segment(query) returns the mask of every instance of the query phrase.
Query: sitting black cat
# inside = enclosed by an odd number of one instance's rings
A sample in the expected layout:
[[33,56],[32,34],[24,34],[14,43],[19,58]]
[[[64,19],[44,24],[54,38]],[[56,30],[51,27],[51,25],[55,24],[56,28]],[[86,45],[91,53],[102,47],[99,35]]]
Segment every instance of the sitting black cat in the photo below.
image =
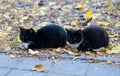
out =
[[107,33],[105,29],[99,26],[93,25],[91,25],[87,27],[82,30],[67,30],[67,40],[69,45],[71,46],[71,44],[77,44],[76,49],[77,47],[78,51],[83,50],[81,51],[85,51],[89,49],[98,49],[98,48],[107,46],[109,43],[109,38]]
[[67,33],[67,44],[72,48],[77,48],[78,47],[81,40],[81,30],[76,30],[66,29]]
[[66,40],[67,36],[65,30],[61,27],[55,24],[48,24],[50,25],[45,25],[47,26],[43,27],[36,32],[31,28],[30,29],[26,29],[20,28],[20,38],[22,42],[25,42],[30,43],[28,46],[29,49],[33,49],[48,48],[56,48],[64,46],[66,44]]

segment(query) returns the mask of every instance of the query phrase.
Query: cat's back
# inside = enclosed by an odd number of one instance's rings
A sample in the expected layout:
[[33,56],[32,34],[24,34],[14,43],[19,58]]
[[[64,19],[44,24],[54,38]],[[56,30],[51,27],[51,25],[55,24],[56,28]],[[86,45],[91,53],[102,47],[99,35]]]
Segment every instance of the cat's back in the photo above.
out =
[[97,31],[101,32],[105,32],[107,31],[103,28],[99,26],[95,25],[91,25],[87,27],[82,30],[84,32],[99,32]]
[[56,24],[49,24],[45,26],[38,30],[38,32],[42,32],[51,33],[56,33],[60,31],[63,31],[64,33],[64,29],[60,26]]
[[95,25],[91,25],[87,27],[82,30],[83,34],[87,36],[95,36],[99,35],[100,36],[104,35],[108,35],[105,29],[99,26]]
[[103,28],[99,26],[95,25],[91,25],[82,30],[82,32],[86,38],[88,40],[89,40],[92,46],[92,47],[97,48],[100,46],[103,46],[108,45],[109,41],[109,37],[107,31]]
[[47,39],[49,38],[53,39],[52,38],[54,39],[55,38],[65,38],[66,40],[66,33],[64,29],[65,28],[63,28],[60,26],[56,24],[49,24],[43,27],[37,31],[37,36],[41,36],[39,37],[43,36],[47,38]]
[[45,46],[43,47],[51,48],[55,48],[63,46],[66,44],[66,33],[64,29],[60,26],[56,24],[51,24],[47,25],[38,30],[37,33],[36,38],[37,42],[42,43],[41,45]]

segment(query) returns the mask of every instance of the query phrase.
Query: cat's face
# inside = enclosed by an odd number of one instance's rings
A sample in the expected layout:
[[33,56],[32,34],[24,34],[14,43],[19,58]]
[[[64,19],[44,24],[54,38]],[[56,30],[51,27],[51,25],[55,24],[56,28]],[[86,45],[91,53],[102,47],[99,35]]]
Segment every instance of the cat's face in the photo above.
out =
[[32,28],[28,29],[24,29],[20,27],[20,38],[22,42],[32,42],[33,41],[35,36],[35,32]]
[[67,41],[71,44],[75,44],[80,42],[81,40],[81,30],[70,30],[66,29],[67,31]]

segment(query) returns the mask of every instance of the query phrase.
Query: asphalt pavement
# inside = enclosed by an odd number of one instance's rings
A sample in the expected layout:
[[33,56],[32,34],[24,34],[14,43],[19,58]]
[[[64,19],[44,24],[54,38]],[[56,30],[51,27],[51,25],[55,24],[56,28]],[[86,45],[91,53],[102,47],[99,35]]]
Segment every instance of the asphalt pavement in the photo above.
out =
[[[16,58],[12,58],[8,55],[4,54],[0,54],[0,76],[120,76],[120,65],[113,64],[109,64],[105,63],[105,64],[100,62],[90,63],[85,60],[83,60],[84,56],[81,56],[77,58],[74,61],[74,56],[62,55],[60,56],[64,58],[62,58],[54,59],[56,60],[48,59],[40,60],[39,58],[33,57],[28,57]],[[107,57],[103,57],[101,56],[96,58],[98,59],[96,60],[103,61],[108,61],[108,60],[112,62],[120,62],[120,58]],[[32,71],[32,70],[36,64],[41,64],[45,66],[43,67],[45,67],[43,72]],[[89,55],[87,58],[86,56],[86,59],[90,59]]]

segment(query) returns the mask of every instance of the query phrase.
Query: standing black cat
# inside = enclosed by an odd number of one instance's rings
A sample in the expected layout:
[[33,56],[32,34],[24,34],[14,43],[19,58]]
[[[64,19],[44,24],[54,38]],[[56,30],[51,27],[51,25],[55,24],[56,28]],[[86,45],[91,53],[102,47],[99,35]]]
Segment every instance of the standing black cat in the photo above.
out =
[[29,49],[33,49],[48,48],[56,48],[64,46],[66,43],[66,38],[67,36],[65,30],[61,27],[55,24],[48,24],[50,25],[45,25],[47,26],[43,27],[36,32],[31,28],[30,29],[26,29],[20,28],[20,38],[22,42],[25,42],[30,43],[28,46]]
[[84,51],[90,49],[98,49],[98,48],[107,46],[109,43],[109,38],[107,33],[105,29],[99,26],[93,25],[91,25],[87,27],[82,30],[67,30],[67,40],[70,46],[72,45],[70,44],[77,44],[77,46],[76,46],[79,51],[81,50]]

